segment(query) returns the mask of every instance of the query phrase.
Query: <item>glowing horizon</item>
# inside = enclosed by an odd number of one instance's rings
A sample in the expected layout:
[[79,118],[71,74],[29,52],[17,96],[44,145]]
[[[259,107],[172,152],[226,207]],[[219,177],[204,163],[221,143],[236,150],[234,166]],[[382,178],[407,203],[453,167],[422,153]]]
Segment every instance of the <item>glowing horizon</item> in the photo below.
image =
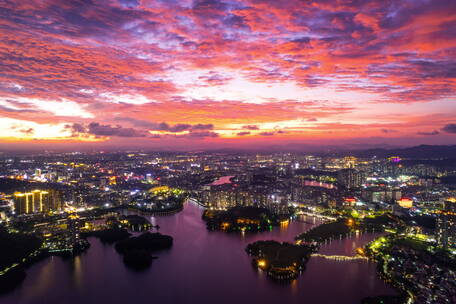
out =
[[155,1],[122,0],[89,2],[53,1],[4,2],[1,6],[1,35],[0,48],[2,71],[0,78],[0,148],[14,147],[28,149],[52,145],[61,146],[132,147],[165,149],[234,148],[251,148],[274,145],[383,145],[456,144],[456,2],[449,0],[398,1],[390,4],[379,1],[305,1],[209,0]]

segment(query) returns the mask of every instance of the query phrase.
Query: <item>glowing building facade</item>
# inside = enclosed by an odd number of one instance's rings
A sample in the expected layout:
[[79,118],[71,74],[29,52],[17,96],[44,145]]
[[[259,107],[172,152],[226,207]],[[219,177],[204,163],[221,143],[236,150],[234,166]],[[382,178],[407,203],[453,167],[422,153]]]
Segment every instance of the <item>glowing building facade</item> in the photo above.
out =
[[16,214],[23,214],[40,213],[52,211],[57,211],[62,209],[61,197],[59,192],[54,190],[45,191],[43,190],[34,190],[29,192],[18,192],[14,193],[14,209]]
[[397,204],[403,208],[412,208],[413,206],[413,200],[409,198],[404,198],[406,197],[402,198],[398,200],[397,199]]

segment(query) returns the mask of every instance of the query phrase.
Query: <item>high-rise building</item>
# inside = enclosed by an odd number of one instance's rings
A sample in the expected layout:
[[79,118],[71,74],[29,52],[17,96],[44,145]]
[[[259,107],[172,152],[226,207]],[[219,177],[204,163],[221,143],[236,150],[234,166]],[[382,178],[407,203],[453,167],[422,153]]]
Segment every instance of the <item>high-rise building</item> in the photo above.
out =
[[352,156],[345,156],[343,160],[344,164],[344,168],[354,169],[356,166],[357,162],[357,158]]
[[68,216],[67,222],[69,234],[69,238],[68,240],[70,245],[74,247],[80,239],[80,233],[81,223],[79,218],[76,214],[72,214]]
[[444,201],[442,210],[441,210],[437,221],[436,238],[439,245],[445,248],[452,247],[456,246],[456,198],[451,198]]
[[34,190],[30,192],[18,192],[14,193],[14,207],[16,214],[27,214],[44,212],[55,211],[61,210],[62,206],[61,200],[61,196],[59,192],[54,190],[45,191],[43,190]]
[[357,188],[361,186],[364,181],[362,173],[355,169],[343,169],[338,171],[337,176],[338,183],[344,186],[348,189]]
[[284,195],[280,193],[274,193],[267,196],[267,208],[272,212],[275,214],[286,214],[289,212],[288,209],[288,198]]

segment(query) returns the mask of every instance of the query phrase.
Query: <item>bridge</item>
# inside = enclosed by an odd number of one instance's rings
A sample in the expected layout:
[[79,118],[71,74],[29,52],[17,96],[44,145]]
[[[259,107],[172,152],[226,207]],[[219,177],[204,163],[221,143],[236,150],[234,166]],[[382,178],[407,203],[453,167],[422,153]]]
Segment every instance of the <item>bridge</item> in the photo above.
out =
[[336,217],[328,216],[316,213],[307,212],[303,211],[298,211],[297,210],[296,215],[304,215],[319,218],[327,220],[333,221],[337,219]]
[[361,256],[352,256],[334,255],[328,255],[320,254],[316,253],[318,254],[313,254],[310,256],[315,257],[320,257],[331,260],[342,261],[361,260],[367,261],[368,259],[367,257]]

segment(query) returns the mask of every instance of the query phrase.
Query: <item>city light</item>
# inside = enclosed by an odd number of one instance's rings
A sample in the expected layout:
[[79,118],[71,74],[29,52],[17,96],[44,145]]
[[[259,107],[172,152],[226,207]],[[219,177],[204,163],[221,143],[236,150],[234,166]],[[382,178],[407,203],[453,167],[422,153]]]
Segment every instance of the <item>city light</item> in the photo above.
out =
[[[242,267],[232,267],[239,255],[232,255],[243,248],[251,257],[253,266],[260,270],[258,276],[282,283],[297,282],[302,274],[313,276],[318,269],[305,266],[309,260],[316,259],[330,272],[336,263],[348,269],[366,261],[377,265],[378,277],[408,295],[429,299],[449,297],[448,287],[456,280],[456,273],[448,265],[454,258],[455,238],[456,191],[441,180],[448,168],[428,166],[432,158],[416,166],[421,160],[401,160],[401,168],[384,157],[320,156],[295,153],[170,153],[150,152],[104,153],[50,153],[40,157],[24,155],[16,158],[23,161],[13,162],[0,156],[0,181],[6,184],[7,193],[0,193],[0,246],[4,232],[14,241],[14,234],[35,238],[40,241],[18,259],[0,267],[0,277],[29,264],[34,268],[34,254],[75,256],[91,249],[98,256],[100,246],[89,246],[96,238],[115,245],[106,247],[117,251],[120,243],[147,233],[154,235],[169,233],[188,256],[201,256],[201,252],[217,254],[217,267],[234,277],[243,272]],[[161,252],[157,262],[171,268],[180,263],[176,249]],[[147,266],[153,253],[139,251],[132,253],[133,259],[119,250],[125,265],[141,260]],[[204,263],[191,263],[181,267],[196,273],[214,261],[210,258]],[[21,244],[17,246],[3,246],[2,251],[28,247]],[[81,262],[93,255],[80,255]],[[46,176],[46,180],[36,179],[37,175]],[[348,277],[347,282],[354,284],[354,279]]]

